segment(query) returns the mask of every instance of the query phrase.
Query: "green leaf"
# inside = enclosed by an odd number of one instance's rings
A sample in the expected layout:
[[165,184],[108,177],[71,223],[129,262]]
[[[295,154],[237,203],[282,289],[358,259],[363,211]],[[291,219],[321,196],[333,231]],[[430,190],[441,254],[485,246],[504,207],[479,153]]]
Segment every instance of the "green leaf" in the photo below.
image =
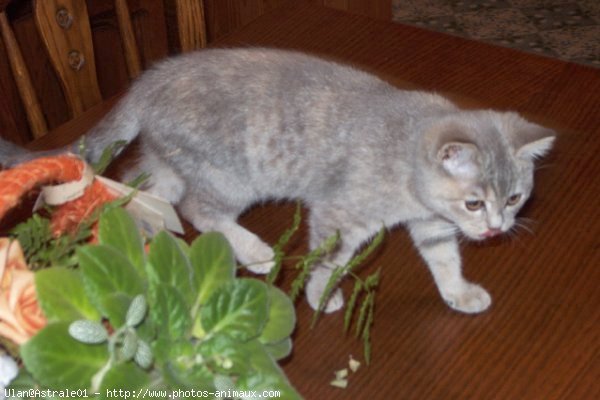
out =
[[133,297],[123,293],[111,293],[113,294],[103,295],[99,301],[99,307],[102,311],[104,316],[108,318],[110,323],[114,328],[118,328],[126,324],[126,315]]
[[267,286],[263,282],[253,279],[239,279],[223,287],[213,295],[202,308],[200,314],[202,327],[210,334],[225,333],[238,340],[245,341],[259,336],[264,328],[268,315],[268,297]]
[[184,337],[188,334],[192,323],[188,306],[177,288],[170,286],[160,284],[155,286],[151,293],[152,297],[152,306],[150,309],[150,315],[158,330],[158,337],[174,340]]
[[259,338],[262,343],[273,343],[278,342],[290,336],[294,329],[296,324],[296,316],[294,307],[290,298],[282,291],[278,287],[269,286],[269,311],[267,323]]
[[71,337],[83,343],[90,344],[98,344],[107,341],[109,336],[106,330],[102,324],[98,322],[85,320],[78,320],[73,322],[69,326],[68,331]]
[[143,320],[146,314],[147,310],[147,303],[145,299],[144,295],[138,295],[133,299],[128,308],[125,320],[126,324],[130,327],[134,327],[140,324]]
[[137,394],[140,389],[144,389],[150,387],[150,377],[147,372],[141,369],[131,362],[116,365],[109,370],[108,370],[101,383],[99,391],[101,393],[100,398],[105,399],[119,397],[119,390],[130,391],[127,393],[135,393]]
[[159,283],[170,285],[177,288],[190,306],[193,300],[194,294],[191,287],[192,271],[191,265],[180,244],[172,235],[165,231],[161,231],[153,239],[150,246],[146,268],[149,280],[151,285]]
[[236,389],[235,384],[233,380],[230,376],[224,375],[215,375],[214,380],[215,389],[218,391],[232,391]]
[[106,363],[108,359],[108,351],[106,345],[88,345],[71,338],[68,332],[69,322],[58,322],[49,324],[34,337],[21,346],[21,354],[26,368],[42,386],[57,390],[72,389],[85,389],[90,387],[92,378]]
[[138,349],[139,341],[138,337],[133,330],[127,330],[124,335],[121,347],[119,348],[118,355],[119,355],[118,360],[131,361],[129,360],[133,359]]
[[137,349],[134,356],[134,360],[136,364],[140,367],[144,369],[149,369],[153,362],[153,356],[152,351],[150,345],[143,340],[139,340],[138,343]]
[[201,354],[206,363],[210,366],[211,370],[214,370],[229,374],[240,374],[249,369],[249,360],[252,355],[246,348],[245,344],[238,341],[225,334],[217,334],[209,339],[201,342],[196,352]]
[[[39,385],[25,368],[21,368],[18,375],[9,385],[6,389],[11,389],[18,393],[19,392],[26,395],[26,397],[7,397],[12,400],[15,399],[55,399],[55,397],[50,397],[38,395],[44,392],[35,392],[35,390],[42,390]],[[0,395],[5,394],[1,390],[0,386]],[[27,396],[28,393],[34,396]],[[30,390],[32,392],[26,392]]]
[[[134,296],[144,293],[144,287],[140,277],[131,263],[121,252],[110,246],[102,245],[96,246],[85,246],[78,249],[77,254],[83,275],[85,287],[92,301],[100,308],[103,303],[104,297],[116,294],[124,294],[130,297],[127,307]],[[102,313],[106,311],[101,308]]]
[[197,294],[195,306],[203,305],[218,288],[222,285],[231,282],[235,278],[236,266],[235,259],[231,247],[224,236],[216,231],[203,234],[192,243],[190,251],[190,257],[193,269],[194,279],[194,288]]
[[111,246],[120,251],[131,263],[136,268],[137,272],[143,275],[144,271],[145,257],[142,238],[135,222],[128,212],[119,207],[110,209],[102,214],[99,220],[98,239],[100,244]]
[[291,386],[284,373],[279,366],[268,353],[263,345],[255,339],[246,343],[246,348],[251,352],[250,367],[246,373],[241,375],[237,382],[237,386],[238,390],[256,391],[261,392],[265,390],[277,390],[281,392],[280,398],[288,400],[302,399],[299,393]]
[[193,389],[194,390],[201,390],[211,392],[215,392],[214,383],[214,374],[203,364],[199,364],[188,366],[184,366],[168,363],[162,369],[162,377],[169,386],[170,387],[185,390]]
[[290,355],[293,347],[292,339],[288,337],[279,342],[266,344],[265,348],[272,358],[276,360],[280,360]]
[[61,320],[68,321],[73,321],[78,319],[99,320],[100,315],[89,299],[84,289],[81,271],[57,267],[55,268],[49,268],[38,271],[35,275],[35,282],[39,304],[48,320],[53,321]]
[[[127,145],[127,141],[123,140],[119,140],[112,143],[103,150],[99,159],[93,165],[92,163],[92,168],[96,174],[100,175],[104,172],[111,162],[116,155]],[[80,146],[85,148],[85,142]],[[82,150],[83,154],[85,154],[85,150]]]

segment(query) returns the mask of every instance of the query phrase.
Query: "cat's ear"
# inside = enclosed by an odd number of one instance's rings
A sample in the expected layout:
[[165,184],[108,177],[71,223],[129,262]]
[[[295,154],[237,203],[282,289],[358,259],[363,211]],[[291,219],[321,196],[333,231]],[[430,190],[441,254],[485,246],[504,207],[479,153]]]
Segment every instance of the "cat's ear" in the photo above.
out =
[[542,157],[548,153],[552,147],[556,137],[556,132],[552,130],[520,118],[519,123],[512,133],[512,139],[516,157],[528,161],[533,161],[538,158]]
[[480,165],[479,160],[479,150],[474,144],[463,142],[448,142],[441,146],[437,153],[437,159],[445,171],[456,178],[470,179],[476,178],[479,174]]
[[541,132],[539,134],[540,138],[534,140],[524,144],[516,150],[516,157],[523,159],[532,161],[536,159],[545,156],[549,152],[552,147],[556,137],[554,131],[545,128],[539,127]]

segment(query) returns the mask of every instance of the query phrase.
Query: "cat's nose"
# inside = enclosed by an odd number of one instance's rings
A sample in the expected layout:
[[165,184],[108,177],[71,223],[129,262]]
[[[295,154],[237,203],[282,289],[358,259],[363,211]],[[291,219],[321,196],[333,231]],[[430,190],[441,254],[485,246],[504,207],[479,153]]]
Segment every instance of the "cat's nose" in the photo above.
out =
[[482,235],[482,236],[486,238],[490,238],[498,235],[502,233],[502,230],[497,228],[492,228],[490,229]]

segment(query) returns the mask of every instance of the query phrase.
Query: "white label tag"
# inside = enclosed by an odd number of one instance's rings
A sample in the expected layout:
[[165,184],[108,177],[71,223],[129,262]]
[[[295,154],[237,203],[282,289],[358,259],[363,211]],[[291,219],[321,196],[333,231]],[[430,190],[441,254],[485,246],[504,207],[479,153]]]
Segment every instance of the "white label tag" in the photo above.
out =
[[63,204],[76,199],[82,196],[85,190],[93,181],[94,177],[94,173],[87,163],[85,163],[81,178],[77,181],[50,186],[43,186],[33,208],[34,213],[45,204],[54,206]]
[[[134,217],[140,226],[148,235],[152,236],[162,230],[167,229],[176,233],[183,234],[184,232],[183,227],[176,212],[171,204],[160,198],[142,191],[138,191],[131,200],[125,207]],[[133,192],[135,189],[104,177],[96,176],[97,179],[109,188],[122,196],[126,196]]]
[[[167,229],[176,233],[184,234],[183,227],[172,205],[163,199],[142,191],[137,191],[131,200],[125,207],[132,215],[140,227],[147,235],[152,236],[162,230]],[[52,186],[44,186],[34,205],[33,211],[35,212],[46,204],[51,205],[60,205],[78,198],[82,195],[86,189],[96,178],[120,197],[130,195],[135,189],[104,177],[94,175],[92,168],[85,164],[81,180]]]

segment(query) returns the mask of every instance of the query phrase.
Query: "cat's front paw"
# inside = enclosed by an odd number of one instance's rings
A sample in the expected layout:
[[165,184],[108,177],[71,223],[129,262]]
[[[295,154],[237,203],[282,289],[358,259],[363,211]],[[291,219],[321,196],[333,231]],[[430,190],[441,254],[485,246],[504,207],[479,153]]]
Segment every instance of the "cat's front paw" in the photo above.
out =
[[442,293],[442,296],[445,301],[451,308],[464,313],[479,313],[488,309],[492,302],[491,297],[487,291],[478,285],[470,283],[464,283],[459,290],[453,291],[447,291]]
[[[312,309],[317,310],[318,308],[331,274],[331,270],[318,268],[312,272],[305,289],[307,300]],[[323,310],[322,311],[326,313],[332,313],[342,308],[344,304],[343,294],[340,288],[336,288],[332,293],[327,301]]]
[[275,265],[274,258],[274,252],[272,248],[261,241],[257,239],[243,249],[244,251],[237,254],[236,255],[240,262],[250,271],[257,274],[268,274]]

